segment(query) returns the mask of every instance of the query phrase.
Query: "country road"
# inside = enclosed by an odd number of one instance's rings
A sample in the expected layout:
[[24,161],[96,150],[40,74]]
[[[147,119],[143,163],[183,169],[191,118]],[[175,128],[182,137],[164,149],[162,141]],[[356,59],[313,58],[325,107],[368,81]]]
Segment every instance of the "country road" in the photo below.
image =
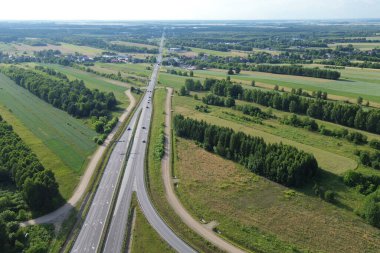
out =
[[96,167],[111,141],[117,131],[122,124],[122,122],[126,120],[136,105],[136,100],[132,94],[129,88],[125,93],[128,98],[130,102],[127,108],[119,118],[118,123],[101,146],[99,146],[91,158],[86,169],[86,170],[73,194],[69,200],[63,206],[52,212],[43,216],[30,220],[24,222],[19,225],[25,226],[37,224],[54,223],[60,223],[65,220],[68,215],[74,206],[76,206],[80,200],[85,196],[86,190],[93,175],[95,171]]
[[162,175],[164,183],[166,197],[170,206],[186,225],[206,240],[210,242],[217,247],[222,250],[226,252],[235,253],[244,253],[244,251],[227,242],[214,233],[212,229],[208,228],[192,217],[192,216],[183,206],[175,193],[174,188],[173,179],[171,173],[170,163],[171,145],[171,103],[173,91],[172,87],[168,89],[165,106],[165,151],[164,156],[162,160]]

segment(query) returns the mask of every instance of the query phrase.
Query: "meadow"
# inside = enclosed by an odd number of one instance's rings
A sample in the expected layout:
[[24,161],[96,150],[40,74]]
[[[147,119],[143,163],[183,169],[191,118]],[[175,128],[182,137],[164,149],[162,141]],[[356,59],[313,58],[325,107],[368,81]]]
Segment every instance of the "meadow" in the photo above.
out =
[[43,165],[54,172],[56,176],[62,196],[66,199],[70,197],[76,186],[91,155],[95,150],[96,146],[92,139],[97,134],[85,125],[83,121],[74,118],[70,116],[65,112],[53,107],[32,94],[1,74],[0,77],[0,113],[14,128],[16,132],[37,155]]

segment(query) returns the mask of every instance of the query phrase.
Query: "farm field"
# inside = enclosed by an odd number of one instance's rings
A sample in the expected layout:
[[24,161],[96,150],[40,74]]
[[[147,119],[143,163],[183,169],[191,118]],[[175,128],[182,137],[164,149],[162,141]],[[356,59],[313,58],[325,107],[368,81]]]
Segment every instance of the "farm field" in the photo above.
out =
[[2,74],[0,76],[0,113],[8,122],[14,126],[15,130],[21,137],[32,149],[46,168],[52,170],[55,174],[60,187],[61,194],[66,199],[70,196],[77,184],[90,155],[95,151],[96,146],[92,139],[97,134],[81,121],[70,116],[65,112],[55,108],[41,100],[22,87],[18,86]]
[[[294,249],[328,252],[340,252],[377,251],[380,247],[378,230],[366,224],[352,212],[360,205],[362,197],[356,191],[345,186],[340,177],[346,170],[355,169],[367,174],[380,174],[376,171],[359,166],[353,153],[357,147],[348,141],[327,137],[312,133],[306,130],[280,124],[275,119],[265,120],[262,125],[245,120],[242,113],[230,109],[212,106],[209,113],[202,113],[195,110],[194,106],[203,104],[191,97],[174,96],[174,112],[221,126],[227,126],[235,130],[262,137],[268,142],[282,142],[314,154],[323,170],[324,179],[319,182],[322,186],[337,193],[338,205],[333,205],[323,201],[314,195],[311,185],[298,190],[284,187],[248,172],[240,166],[209,153],[195,146],[193,142],[178,138],[177,149],[178,158],[175,168],[180,181],[177,191],[183,203],[199,220],[204,219],[208,222],[214,220],[221,224],[216,228],[221,231],[221,235],[250,249],[267,252],[290,252]],[[313,236],[315,231],[324,231],[317,241]],[[286,113],[272,110],[277,117],[282,118]],[[330,123],[322,122],[330,128],[341,127]],[[366,133],[371,138],[379,139],[379,136]],[[203,93],[192,93],[202,97]],[[204,192],[212,192],[205,196]],[[246,102],[236,101],[241,104]],[[330,213],[334,213],[333,219]]]

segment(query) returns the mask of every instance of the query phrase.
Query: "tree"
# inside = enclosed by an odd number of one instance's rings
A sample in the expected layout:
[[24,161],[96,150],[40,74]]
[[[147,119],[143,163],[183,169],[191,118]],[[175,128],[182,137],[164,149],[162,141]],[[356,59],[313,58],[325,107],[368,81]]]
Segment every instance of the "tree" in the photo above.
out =
[[370,224],[378,228],[380,228],[380,190],[377,190],[366,197],[363,205],[360,211],[361,216]]
[[189,95],[189,93],[185,86],[182,86],[180,89],[179,95],[181,96],[185,96]]
[[239,74],[241,71],[242,70],[238,67],[236,68],[235,69],[235,74]]
[[274,88],[275,91],[278,91],[279,90],[279,86],[277,85],[275,85]]
[[362,105],[363,101],[363,99],[360,95],[357,99],[357,104]]
[[251,86],[253,86],[254,88],[255,84],[255,80],[252,80],[251,82]]
[[233,69],[231,68],[230,67],[227,73],[229,75],[233,75],[234,73]]
[[191,70],[190,69],[189,76],[192,77],[194,76],[194,72]]

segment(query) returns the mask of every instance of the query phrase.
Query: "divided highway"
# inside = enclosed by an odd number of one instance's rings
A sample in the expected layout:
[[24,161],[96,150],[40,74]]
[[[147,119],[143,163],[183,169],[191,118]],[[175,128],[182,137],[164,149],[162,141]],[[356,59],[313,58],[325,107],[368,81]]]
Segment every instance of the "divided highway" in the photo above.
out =
[[72,252],[76,252],[80,253],[85,252],[96,252],[99,246],[101,237],[105,227],[107,217],[111,207],[111,202],[112,198],[115,193],[119,176],[122,171],[126,158],[126,152],[133,136],[133,129],[137,122],[139,114],[139,110],[136,110],[127,128],[131,130],[126,130],[116,144],[107,164],[95,195],[84,223],[72,249]]
[[163,239],[177,251],[182,253],[192,253],[196,252],[186,243],[175,234],[165,223],[158,214],[151,202],[147,191],[145,179],[145,159],[152,115],[151,98],[157,79],[162,59],[163,37],[161,41],[160,50],[156,65],[154,67],[153,73],[145,95],[141,104],[142,110],[140,118],[137,127],[130,156],[128,160],[120,191],[116,204],[107,236],[104,248],[104,252],[121,252],[126,234],[126,230],[131,199],[133,190],[137,192],[137,197],[142,210],[148,221]]
[[[75,242],[71,252],[75,253],[90,252],[98,252],[102,251],[102,239],[105,234],[105,241],[103,247],[103,252],[117,253],[122,251],[123,243],[125,238],[132,192],[137,191],[137,196],[143,212],[149,222],[165,241],[177,251],[182,253],[192,253],[196,252],[186,243],[175,234],[165,223],[154,208],[150,200],[145,183],[145,158],[152,114],[151,99],[157,79],[162,59],[162,53],[164,38],[163,34],[161,41],[158,57],[146,92],[141,102],[135,112],[126,130],[115,147],[107,164],[102,178],[82,228]],[[120,187],[119,194],[115,191],[121,174],[126,157],[126,153],[130,144],[132,146]],[[112,216],[110,213],[112,209],[111,203],[116,193],[118,194]],[[111,219],[109,228],[106,227],[108,217]]]

